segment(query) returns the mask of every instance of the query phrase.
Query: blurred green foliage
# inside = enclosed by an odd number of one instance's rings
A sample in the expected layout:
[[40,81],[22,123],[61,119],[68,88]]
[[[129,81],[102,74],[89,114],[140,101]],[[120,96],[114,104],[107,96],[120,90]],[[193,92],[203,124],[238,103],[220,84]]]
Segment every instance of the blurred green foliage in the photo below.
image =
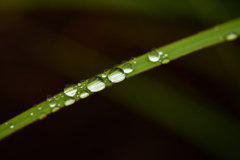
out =
[[[19,101],[25,105],[31,105],[40,101],[47,94],[59,91],[67,81],[77,82],[90,77],[122,61],[141,54],[155,47],[162,46],[200,31],[239,16],[239,8],[240,2],[236,0],[205,0],[201,1],[187,0],[172,1],[154,0],[77,0],[62,1],[32,0],[1,0],[0,5],[0,33],[2,34],[1,43],[2,62],[1,67],[8,70],[1,82],[8,85],[2,85],[2,96],[10,98],[14,101]],[[240,77],[238,73],[240,66],[238,62],[240,58],[239,40],[223,44],[202,50],[177,60],[165,66],[157,68],[112,87],[93,97],[92,102],[97,95],[112,102],[117,106],[125,107],[154,123],[207,154],[218,159],[239,159],[240,141],[239,128],[239,95]],[[12,112],[1,120],[3,121],[25,110],[28,106],[21,108],[11,107],[7,110],[2,109],[2,113]],[[38,67],[53,71],[48,73]],[[100,100],[99,104],[104,103]]]

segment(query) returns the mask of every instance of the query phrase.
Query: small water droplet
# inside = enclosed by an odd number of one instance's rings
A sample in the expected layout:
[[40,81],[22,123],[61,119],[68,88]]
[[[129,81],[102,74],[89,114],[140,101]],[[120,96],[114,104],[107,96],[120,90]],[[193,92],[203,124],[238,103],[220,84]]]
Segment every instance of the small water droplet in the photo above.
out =
[[64,93],[68,96],[72,97],[76,94],[77,90],[77,89],[75,85],[71,85],[65,88],[64,89]]
[[33,116],[34,114],[35,113],[31,112],[30,115]]
[[156,50],[154,50],[152,51],[148,54],[148,57],[151,62],[155,62],[159,61],[160,57],[160,52],[161,54],[163,53]]
[[49,106],[51,107],[55,107],[56,105],[56,101],[53,99],[52,98],[49,102]]
[[64,104],[66,105],[64,106],[68,106],[73,104],[74,102],[75,104],[75,99],[71,98],[72,97],[67,97]]
[[41,105],[39,108],[38,106],[38,110],[42,110],[42,109]]
[[87,88],[92,92],[97,92],[103,90],[105,87],[106,86],[102,78],[95,76],[97,77],[94,77],[88,80],[87,84]]
[[81,83],[78,83],[78,86],[81,86]]
[[104,73],[100,76],[102,76],[102,78],[106,78],[108,76]]
[[136,58],[131,58],[131,60],[135,65],[137,63]]
[[50,101],[52,98],[52,96],[51,95],[47,95],[47,96],[46,100]]
[[14,129],[15,126],[14,125],[10,125],[9,127],[10,129]]
[[44,114],[39,114],[41,115],[37,118],[40,120],[42,120],[46,118],[47,116],[47,114],[43,113]]
[[117,68],[113,68],[113,70],[112,68],[108,74],[108,79],[113,83],[117,83],[123,81],[125,78],[125,73],[121,70],[123,69]]
[[60,98],[56,95],[55,97],[54,95],[54,99],[57,100]]
[[55,107],[52,109],[52,113],[59,111],[61,109],[59,107]]
[[126,63],[122,66],[124,67],[122,68],[125,73],[131,73],[133,70],[133,68],[132,64],[128,63]]
[[166,58],[167,59],[164,59],[162,60],[162,64],[166,64],[170,62],[170,60]]
[[227,35],[226,38],[227,41],[232,41],[238,38],[238,35],[235,33],[231,33]]
[[8,125],[8,122],[6,122],[5,125]]
[[88,97],[90,94],[88,92],[84,91],[80,94],[80,98],[83,98],[81,99]]

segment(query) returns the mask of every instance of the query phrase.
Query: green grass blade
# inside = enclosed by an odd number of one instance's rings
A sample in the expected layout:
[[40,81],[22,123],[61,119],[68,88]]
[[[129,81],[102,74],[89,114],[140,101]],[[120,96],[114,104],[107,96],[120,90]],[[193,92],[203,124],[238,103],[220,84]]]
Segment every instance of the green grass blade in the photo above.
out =
[[[111,78],[102,76],[102,73],[96,76],[103,78],[96,78],[86,80],[79,85],[75,85],[71,86],[78,92],[72,96],[68,96],[62,92],[35,106],[8,121],[0,126],[0,139],[2,139],[9,135],[26,126],[39,119],[42,119],[49,114],[54,112],[65,106],[73,104],[74,102],[84,98],[82,93],[86,92],[91,95],[91,91],[93,92],[97,92],[105,88],[105,86],[109,86],[113,84],[122,81],[125,77],[118,77],[119,75],[126,76],[127,78],[148,70],[157,66],[168,63],[170,61],[195,51],[209,46],[224,42],[227,40],[234,40],[240,33],[240,19],[237,19],[230,22],[223,24],[192,36],[168,45],[149,52],[138,57],[130,60],[125,63],[119,65],[116,67],[123,69],[126,63],[133,66],[133,71],[129,73],[124,74],[121,70],[115,70],[115,72],[112,76],[112,81],[108,80]],[[149,54],[152,53],[156,54],[156,51],[163,53],[157,61],[149,61]],[[104,73],[106,75],[111,75],[113,70],[109,70]],[[121,71],[117,73],[116,71]],[[92,84],[90,88],[90,84]]]

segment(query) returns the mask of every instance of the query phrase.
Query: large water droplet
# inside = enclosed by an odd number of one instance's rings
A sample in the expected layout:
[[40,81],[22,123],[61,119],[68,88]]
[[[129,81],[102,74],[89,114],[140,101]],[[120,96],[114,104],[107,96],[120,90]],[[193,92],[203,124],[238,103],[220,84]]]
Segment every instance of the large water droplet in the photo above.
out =
[[95,76],[97,77],[94,77],[88,80],[87,84],[87,88],[92,92],[97,92],[103,90],[105,87],[106,86],[102,78]]
[[14,129],[15,126],[14,125],[10,125],[9,127],[10,129]]
[[88,92],[84,91],[81,93],[80,94],[80,98],[83,98],[81,99],[88,97],[90,94]]
[[113,83],[117,83],[123,81],[125,78],[125,73],[119,68],[113,68],[108,74],[108,79]]
[[159,61],[160,57],[160,55],[163,53],[156,50],[154,50],[152,51],[148,54],[148,57],[151,62],[155,62]]
[[72,97],[76,94],[77,90],[76,86],[74,85],[70,85],[72,86],[69,86],[65,88],[64,89],[64,93],[68,96]]
[[71,98],[72,97],[67,97],[65,101],[65,106],[68,106],[73,104],[74,102],[75,104],[75,99]]
[[55,107],[56,105],[56,101],[53,99],[52,98],[49,102],[49,106],[51,107]]
[[235,33],[231,33],[227,35],[226,38],[227,41],[232,41],[238,38],[238,35]]
[[122,68],[125,73],[131,73],[133,70],[133,68],[132,64],[128,63],[126,63],[122,66],[124,67]]

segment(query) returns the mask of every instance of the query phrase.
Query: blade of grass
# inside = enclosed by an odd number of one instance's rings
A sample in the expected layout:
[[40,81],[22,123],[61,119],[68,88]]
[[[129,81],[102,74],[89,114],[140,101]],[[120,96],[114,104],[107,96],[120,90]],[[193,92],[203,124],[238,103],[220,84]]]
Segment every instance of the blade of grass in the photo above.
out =
[[[124,64],[128,63],[132,65],[134,69],[131,73],[126,74],[126,78],[130,77],[158,66],[166,63],[171,60],[173,60],[190,53],[200,49],[226,41],[226,37],[231,34],[236,36],[240,34],[240,18],[221,25],[197,34],[184,39],[163,47],[159,48],[158,47],[158,51],[162,51],[164,56],[158,61],[154,62],[150,61],[148,56],[151,51],[136,58],[130,60],[123,64],[116,66],[119,68],[123,68]],[[70,105],[76,101],[81,99],[77,94],[71,98],[62,92],[53,97],[33,107],[19,115],[11,119],[5,123],[0,126],[0,139],[2,139],[9,135],[39,119],[42,119],[49,114],[56,111],[62,107]],[[85,91],[91,93],[87,87],[88,80],[83,81],[80,86],[73,86],[81,93]],[[113,83],[105,78],[105,85],[108,86],[112,85]],[[110,70],[109,70],[104,73],[109,74]],[[102,74],[96,75],[100,77]]]

